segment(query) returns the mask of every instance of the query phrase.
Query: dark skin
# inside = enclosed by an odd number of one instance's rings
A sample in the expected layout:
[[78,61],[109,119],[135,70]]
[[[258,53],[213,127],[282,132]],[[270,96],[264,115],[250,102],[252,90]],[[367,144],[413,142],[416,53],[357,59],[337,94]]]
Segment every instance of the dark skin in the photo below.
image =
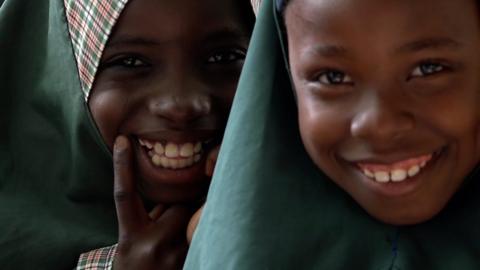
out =
[[372,216],[385,223],[403,225],[425,222],[440,212],[462,184],[465,178],[479,162],[480,156],[480,58],[478,51],[480,44],[480,28],[477,2],[472,0],[451,1],[447,0],[341,0],[292,0],[288,5],[285,12],[291,70],[298,102],[300,132],[307,151],[316,165],[344,190]]
[[[115,202],[118,216],[119,230],[118,252],[114,261],[114,269],[181,269],[188,249],[187,228],[191,219],[192,228],[198,221],[198,215],[192,216],[203,203],[209,183],[248,44],[251,28],[239,10],[239,2],[211,0],[203,1],[187,0],[171,1],[149,0],[134,0],[129,2],[116,25],[104,52],[89,100],[89,106],[93,117],[106,143],[113,151],[115,183]],[[189,229],[188,238],[192,238],[193,230]],[[162,150],[157,150],[158,144]]]
[[[114,261],[114,269],[182,269],[183,264],[188,250],[188,246],[193,236],[194,231],[198,223],[203,207],[198,210],[192,215],[193,209],[180,204],[171,206],[159,204],[148,213],[144,206],[142,198],[137,191],[133,167],[134,161],[132,157],[132,145],[126,136],[118,136],[114,146],[113,157],[115,177],[114,182],[114,195],[119,227],[118,253]],[[211,177],[218,152],[218,148],[209,155],[205,173]]]
[[192,214],[192,210],[185,206],[175,205],[168,208],[162,205],[157,206],[149,215],[146,211],[141,198],[136,189],[135,182],[135,176],[132,169],[133,164],[131,144],[126,137],[120,136],[117,140],[114,151],[114,163],[115,177],[114,194],[119,226],[118,254],[114,261],[114,269],[181,269],[188,249],[185,233],[187,226]]

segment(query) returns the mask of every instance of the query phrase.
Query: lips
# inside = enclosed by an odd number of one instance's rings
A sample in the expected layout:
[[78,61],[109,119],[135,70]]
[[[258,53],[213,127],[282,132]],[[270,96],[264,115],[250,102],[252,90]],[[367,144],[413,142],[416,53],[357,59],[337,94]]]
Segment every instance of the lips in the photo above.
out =
[[428,154],[409,158],[388,164],[369,163],[360,162],[356,164],[363,174],[369,178],[379,183],[387,183],[391,182],[396,183],[402,182],[409,178],[415,177],[417,175],[426,167],[427,163],[431,161],[433,156],[433,152],[432,154]]
[[138,140],[140,144],[148,154],[151,159],[153,166],[176,170],[189,167],[198,162],[199,162],[203,153],[203,143],[198,141],[196,142],[186,142],[182,143],[154,141],[140,138]]

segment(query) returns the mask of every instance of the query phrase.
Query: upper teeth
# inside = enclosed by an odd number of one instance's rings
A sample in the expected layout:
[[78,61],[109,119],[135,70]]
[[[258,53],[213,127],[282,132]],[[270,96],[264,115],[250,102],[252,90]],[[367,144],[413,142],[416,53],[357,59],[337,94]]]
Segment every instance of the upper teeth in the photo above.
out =
[[202,143],[200,142],[193,143],[189,142],[181,144],[177,144],[172,142],[167,142],[165,145],[159,142],[153,142],[142,139],[138,139],[140,144],[148,149],[148,154],[150,157],[153,164],[157,166],[161,166],[166,168],[179,169],[191,166],[192,164],[197,162],[201,159]]
[[420,171],[432,157],[432,155],[427,155],[416,158],[413,158],[390,165],[361,164],[358,164],[364,174],[368,177],[380,183],[397,182],[401,182],[410,177],[410,178],[416,176]]

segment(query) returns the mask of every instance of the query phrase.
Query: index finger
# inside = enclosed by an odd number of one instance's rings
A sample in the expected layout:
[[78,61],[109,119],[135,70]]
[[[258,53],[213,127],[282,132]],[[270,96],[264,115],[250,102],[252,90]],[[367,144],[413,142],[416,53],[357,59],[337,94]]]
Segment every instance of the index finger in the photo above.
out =
[[133,232],[135,232],[139,226],[143,225],[147,219],[148,215],[144,207],[141,199],[136,190],[134,179],[132,159],[132,151],[130,141],[124,136],[119,136],[115,141],[113,154],[114,172],[114,197],[118,219],[119,233],[120,238],[126,237]]

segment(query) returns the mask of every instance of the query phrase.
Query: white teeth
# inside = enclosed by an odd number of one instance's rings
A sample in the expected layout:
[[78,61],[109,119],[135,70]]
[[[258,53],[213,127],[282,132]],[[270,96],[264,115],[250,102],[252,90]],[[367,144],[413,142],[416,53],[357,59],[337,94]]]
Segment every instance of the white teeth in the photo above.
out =
[[187,166],[187,159],[181,159],[179,160],[178,161],[178,166],[179,168],[183,168]]
[[387,172],[379,171],[374,173],[375,179],[378,182],[385,183],[389,181],[389,174]]
[[425,167],[426,163],[426,161],[424,161],[420,164],[420,168],[421,168]]
[[169,142],[165,145],[159,142],[152,142],[142,139],[138,139],[141,146],[145,147],[147,155],[149,156],[153,165],[157,167],[161,167],[171,169],[182,169],[193,165],[201,160],[202,144],[201,142],[193,143],[185,143],[180,145],[175,143]]
[[161,156],[164,154],[165,150],[162,144],[157,142],[158,143],[155,143],[154,149],[157,154]]
[[193,151],[195,152],[193,153],[199,153],[202,149],[202,144],[199,142],[197,142],[194,147]]
[[370,171],[366,169],[364,169],[363,172],[366,176],[370,178],[374,178],[375,177],[373,173]]
[[153,154],[152,161],[156,166],[162,165],[161,164],[161,157],[159,155],[155,154],[154,156]]
[[168,158],[164,157],[161,157],[161,163],[160,163],[162,167],[163,167],[167,168],[169,165],[169,163]]
[[174,158],[178,157],[178,147],[177,145],[172,143],[168,143],[166,146],[165,152],[165,156],[169,158]]
[[185,160],[187,161],[186,166],[190,166],[194,164],[194,160],[193,156],[190,157]]
[[386,171],[378,171],[374,172],[366,168],[362,169],[363,174],[369,178],[373,179],[377,182],[381,183],[396,182],[401,182],[410,177],[410,178],[416,176],[420,171],[422,167],[424,167],[426,162],[422,162],[421,164],[411,166],[408,170],[402,169],[394,169],[390,172]]
[[169,167],[174,169],[178,168],[178,160],[174,159],[170,159],[168,160],[169,164]]
[[191,143],[185,143],[187,144],[183,144],[180,149],[180,156],[183,157],[189,157],[193,155],[194,153],[194,145]]
[[411,167],[408,171],[408,176],[411,177],[412,177],[418,174],[420,170],[420,167],[417,165],[415,165]]
[[145,140],[144,145],[149,149],[153,149],[153,146],[150,142],[146,141]]
[[399,182],[405,180],[407,177],[407,172],[405,170],[399,169],[397,169],[391,172],[391,181],[394,182]]

